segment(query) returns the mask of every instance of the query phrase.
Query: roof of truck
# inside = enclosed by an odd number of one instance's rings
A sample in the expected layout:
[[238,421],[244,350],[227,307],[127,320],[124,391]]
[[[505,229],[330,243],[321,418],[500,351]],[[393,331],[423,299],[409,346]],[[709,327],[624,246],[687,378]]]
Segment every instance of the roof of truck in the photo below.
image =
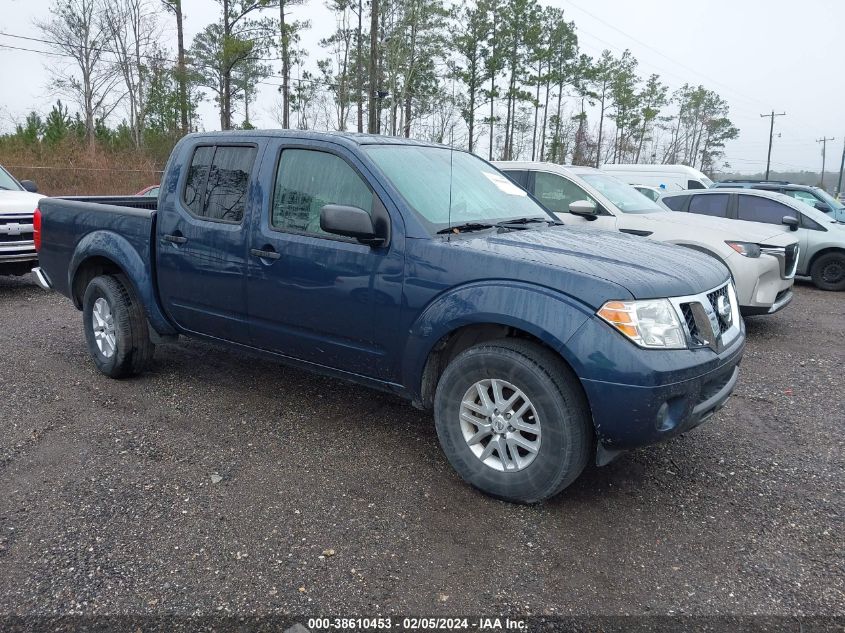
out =
[[286,137],[341,142],[352,145],[409,145],[448,148],[450,146],[422,140],[391,136],[364,133],[342,132],[324,132],[305,130],[283,129],[257,129],[255,130],[237,130],[204,132],[189,134],[193,138],[219,138],[224,136],[241,137]]

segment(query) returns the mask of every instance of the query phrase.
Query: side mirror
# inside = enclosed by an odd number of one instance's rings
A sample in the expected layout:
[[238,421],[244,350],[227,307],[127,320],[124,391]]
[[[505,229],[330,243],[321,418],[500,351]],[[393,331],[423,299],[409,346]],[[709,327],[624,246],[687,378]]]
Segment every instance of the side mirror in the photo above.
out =
[[27,191],[33,193],[38,193],[38,188],[36,183],[31,180],[21,180],[20,185]]
[[798,219],[792,216],[784,216],[782,219],[782,224],[788,226],[791,231],[796,231],[799,227],[799,223]]
[[320,215],[320,226],[322,230],[329,233],[353,238],[362,243],[378,246],[384,243],[384,238],[377,237],[371,215],[362,209],[350,206],[329,204],[322,207]]
[[830,213],[831,210],[829,206],[823,202],[819,201],[818,201],[814,204],[814,208],[825,213]]
[[569,212],[574,215],[582,217],[588,220],[595,220],[598,214],[598,210],[596,204],[587,200],[578,200],[569,204]]

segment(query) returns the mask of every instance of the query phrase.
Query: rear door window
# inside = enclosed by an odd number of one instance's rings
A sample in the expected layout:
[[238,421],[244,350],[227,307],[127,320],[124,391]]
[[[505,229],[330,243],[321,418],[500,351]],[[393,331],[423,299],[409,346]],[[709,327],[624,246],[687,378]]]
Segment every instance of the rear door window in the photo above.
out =
[[242,222],[249,190],[250,177],[258,150],[251,146],[202,146],[195,149],[189,171],[183,197],[184,203],[193,215],[208,220],[235,223]]
[[688,210],[693,213],[718,217],[726,218],[730,194],[710,194],[706,195],[692,195]]
[[672,196],[664,197],[661,201],[673,211],[679,211],[683,208],[684,204],[688,197],[689,196],[683,195],[679,195],[677,196]]
[[796,211],[790,207],[774,200],[758,196],[748,195],[738,195],[737,206],[737,218],[741,220],[781,225],[784,217],[788,216],[799,219]]
[[503,172],[513,181],[521,187],[527,189],[528,183],[528,178],[529,172],[525,170],[504,170]]

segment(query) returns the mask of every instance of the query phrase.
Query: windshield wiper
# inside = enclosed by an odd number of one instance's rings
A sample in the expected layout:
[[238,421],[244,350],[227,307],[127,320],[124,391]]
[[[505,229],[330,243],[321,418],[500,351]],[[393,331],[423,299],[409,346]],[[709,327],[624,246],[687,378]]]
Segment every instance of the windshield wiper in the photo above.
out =
[[437,231],[437,234],[458,233],[469,232],[487,229],[494,228],[494,225],[488,223],[468,222],[466,223],[453,225],[447,228]]
[[504,220],[496,223],[495,227],[503,227],[505,228],[513,226],[525,225],[533,223],[547,223],[550,225],[562,225],[562,222],[548,218],[549,219],[534,217],[527,217],[523,218],[517,218],[508,220]]

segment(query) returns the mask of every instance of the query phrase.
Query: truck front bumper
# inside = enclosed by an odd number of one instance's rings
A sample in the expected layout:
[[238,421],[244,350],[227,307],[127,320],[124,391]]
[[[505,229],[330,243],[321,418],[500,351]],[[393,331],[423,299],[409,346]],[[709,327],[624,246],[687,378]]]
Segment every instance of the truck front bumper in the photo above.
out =
[[[610,330],[601,334],[596,329],[602,324],[593,324],[587,328],[593,333],[582,332],[577,336],[585,346],[592,339],[594,360],[600,360],[604,366],[599,370],[593,363],[585,368],[590,376],[579,374],[591,408],[596,433],[600,444],[599,462],[610,460],[601,458],[615,452],[660,442],[696,427],[724,406],[737,384],[740,362],[745,348],[745,326],[741,324],[740,335],[718,354],[710,349],[657,351],[641,349]],[[599,339],[610,335],[620,340],[611,343],[622,350],[614,367],[607,366],[609,354],[594,347]]]

